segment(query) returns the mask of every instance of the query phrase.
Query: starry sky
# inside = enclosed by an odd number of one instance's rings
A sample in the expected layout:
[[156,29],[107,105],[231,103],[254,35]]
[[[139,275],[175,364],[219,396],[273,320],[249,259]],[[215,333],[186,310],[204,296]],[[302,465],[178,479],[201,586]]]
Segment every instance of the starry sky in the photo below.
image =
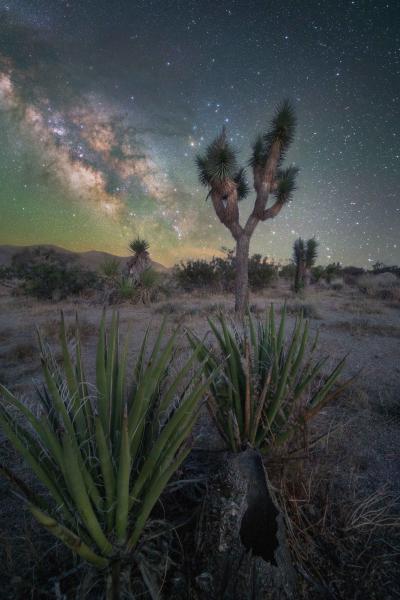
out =
[[[295,199],[273,220],[258,225],[250,250],[277,259],[288,259],[295,238],[316,236],[320,243],[320,263],[336,261],[365,267],[376,261],[400,264],[400,26],[399,1],[236,0],[0,0],[0,244],[50,243],[76,250],[98,249],[126,256],[128,242],[139,234],[149,240],[152,258],[169,266],[182,259],[213,256],[222,246],[233,247],[231,235],[218,221],[197,180],[194,157],[224,126],[245,165],[255,136],[267,128],[275,107],[284,97],[292,99],[298,118],[297,135],[286,160],[301,167]],[[254,195],[241,202],[242,222],[250,212]]]

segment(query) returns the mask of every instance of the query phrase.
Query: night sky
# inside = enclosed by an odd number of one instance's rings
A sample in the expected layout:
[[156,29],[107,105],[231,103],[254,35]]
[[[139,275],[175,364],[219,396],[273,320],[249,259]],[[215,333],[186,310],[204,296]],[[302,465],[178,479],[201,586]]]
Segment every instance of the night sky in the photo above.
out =
[[[167,265],[188,257],[209,257],[223,246],[233,247],[233,239],[216,217],[198,182],[193,158],[225,126],[245,165],[256,134],[266,130],[276,105],[285,97],[293,100],[299,123],[288,160],[301,168],[294,200],[275,220],[259,224],[250,251],[281,259],[289,258],[294,238],[316,236],[320,243],[320,261],[367,266],[376,261],[400,263],[400,207],[399,196],[400,134],[400,0],[309,1],[135,0],[0,0],[0,243],[17,244],[50,243],[76,250],[96,249],[126,255],[128,242],[138,234],[151,242],[151,257]],[[249,212],[254,198],[253,194],[241,204],[242,222]]]

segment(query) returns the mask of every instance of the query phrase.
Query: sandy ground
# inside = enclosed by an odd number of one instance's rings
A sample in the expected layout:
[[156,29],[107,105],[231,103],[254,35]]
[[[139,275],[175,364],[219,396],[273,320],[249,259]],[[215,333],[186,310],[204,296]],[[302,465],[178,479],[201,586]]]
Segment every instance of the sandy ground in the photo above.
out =
[[[330,366],[348,353],[345,377],[359,375],[344,399],[332,406],[327,407],[319,418],[319,426],[331,432],[326,439],[324,448],[332,478],[344,494],[362,496],[385,490],[398,495],[400,490],[400,304],[367,298],[354,288],[346,286],[341,290],[311,288],[303,299],[294,299],[288,287],[282,285],[252,297],[252,310],[260,313],[273,302],[278,310],[286,300],[289,308],[298,303],[306,304],[311,312],[310,322],[312,329],[320,331],[319,351],[329,356]],[[82,301],[59,304],[43,303],[22,297],[12,298],[4,287],[0,292],[0,381],[24,398],[27,403],[34,402],[33,383],[41,380],[36,342],[35,326],[40,328],[46,340],[57,349],[57,323],[61,307],[70,322],[78,309],[83,334],[83,341],[89,369],[88,375],[89,381],[93,376],[96,327],[102,310],[101,306]],[[193,294],[178,296],[149,306],[124,304],[119,306],[122,332],[131,330],[131,355],[137,350],[146,327],[150,324],[152,331],[161,322],[164,313],[169,314],[170,330],[179,322],[204,336],[209,329],[206,318],[222,308],[227,314],[232,313],[233,301],[230,296]],[[0,530],[3,536],[7,534],[7,521],[14,509],[11,501],[4,503],[7,492],[3,484],[1,493],[4,507]],[[209,423],[206,418],[199,425],[197,444],[206,445],[215,438],[215,432],[208,431]],[[4,439],[0,434],[1,450],[6,447]],[[186,343],[183,333],[182,346]]]

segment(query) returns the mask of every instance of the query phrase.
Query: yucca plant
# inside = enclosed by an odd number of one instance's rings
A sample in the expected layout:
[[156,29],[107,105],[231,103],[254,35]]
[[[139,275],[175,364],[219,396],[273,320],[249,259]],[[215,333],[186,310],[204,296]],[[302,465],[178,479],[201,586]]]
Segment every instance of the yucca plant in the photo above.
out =
[[297,294],[304,286],[305,269],[306,259],[306,246],[304,241],[301,237],[296,239],[293,245],[293,260],[295,267],[295,273],[294,290]]
[[207,373],[211,374],[222,358],[224,366],[218,376],[211,382],[208,407],[220,433],[232,451],[237,452],[250,446],[266,453],[273,447],[288,441],[295,432],[301,430],[307,422],[342,390],[344,386],[334,387],[344,367],[345,359],[341,360],[328,375],[322,374],[327,358],[313,359],[317,338],[309,345],[309,324],[301,317],[296,320],[290,339],[286,342],[286,310],[284,306],[278,325],[272,305],[264,322],[255,320],[249,312],[242,334],[233,325],[229,326],[224,316],[220,315],[215,323],[209,318],[209,324],[218,344],[218,351],[214,350],[189,331],[188,336],[194,349],[201,345],[200,359],[205,361]]
[[[198,348],[169,376],[178,330],[167,337],[165,320],[161,326],[148,356],[148,330],[144,337],[135,365],[127,370],[128,336],[121,349],[118,318],[115,313],[107,333],[104,314],[99,329],[96,360],[96,387],[90,386],[85,376],[78,325],[74,359],[67,343],[66,329],[63,316],[60,325],[60,341],[64,366],[59,368],[51,352],[39,334],[42,367],[45,385],[38,395],[38,410],[32,410],[0,384],[0,426],[6,436],[30,467],[46,493],[37,494],[5,466],[0,469],[22,493],[31,512],[38,522],[84,560],[100,569],[108,569],[114,592],[110,597],[118,597],[119,568],[127,560],[130,564],[152,511],[169,481],[189,453],[187,440],[197,416],[197,406],[207,387],[202,377],[203,365],[197,366]],[[195,369],[188,387],[187,378],[194,364]],[[126,376],[133,373],[132,381]]]
[[318,254],[318,242],[315,238],[311,238],[306,241],[305,264],[305,272],[304,281],[305,285],[309,285],[311,278],[311,270],[315,265]]
[[149,243],[144,239],[138,237],[129,243],[129,248],[132,253],[136,255],[147,253],[149,248]]
[[100,267],[103,275],[108,279],[114,282],[118,277],[120,273],[120,264],[117,258],[110,258],[105,260]]
[[116,292],[118,299],[122,300],[133,301],[137,300],[139,296],[138,291],[137,285],[133,282],[131,278],[121,275],[116,281]]

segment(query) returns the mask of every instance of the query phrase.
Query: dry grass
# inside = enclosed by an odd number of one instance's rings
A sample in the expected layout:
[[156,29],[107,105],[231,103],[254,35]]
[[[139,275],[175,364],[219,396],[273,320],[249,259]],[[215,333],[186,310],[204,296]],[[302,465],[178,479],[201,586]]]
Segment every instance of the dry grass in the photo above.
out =
[[353,336],[378,336],[400,338],[400,327],[381,323],[372,323],[367,319],[360,318],[347,321],[340,321],[333,323],[323,323],[322,325],[324,328],[343,331],[348,333]]
[[290,303],[286,305],[287,314],[297,316],[303,315],[304,318],[311,319],[321,319],[321,316],[318,310],[314,304],[307,302],[297,302],[293,303]]
[[381,489],[362,497],[353,480],[349,489],[342,490],[332,478],[329,462],[315,460],[315,456],[309,461],[291,467],[288,463],[274,482],[278,491],[278,500],[286,518],[288,538],[295,566],[300,574],[298,599],[330,598],[334,599],[361,598],[399,598],[400,584],[396,576],[397,562],[400,551],[400,515],[398,509],[398,499],[386,489]]
[[[60,319],[51,319],[41,324],[39,328],[45,340],[57,340],[59,336]],[[85,341],[97,333],[98,327],[86,319],[79,318],[79,329],[81,341]],[[76,334],[76,324],[75,320],[71,322],[66,323],[66,332],[67,340],[71,340],[75,338]]]
[[0,332],[0,343],[8,342],[12,337],[14,334],[14,332],[12,328],[3,328]]
[[26,342],[20,342],[22,343],[15,344],[10,348],[1,354],[1,359],[8,363],[14,363],[25,362],[29,360],[36,360],[38,355],[38,349],[37,345],[32,343]]
[[352,302],[346,302],[341,305],[340,309],[345,311],[351,314],[363,315],[368,314],[383,314],[384,312],[382,305],[373,304],[372,300],[368,301],[361,301],[357,299]]

